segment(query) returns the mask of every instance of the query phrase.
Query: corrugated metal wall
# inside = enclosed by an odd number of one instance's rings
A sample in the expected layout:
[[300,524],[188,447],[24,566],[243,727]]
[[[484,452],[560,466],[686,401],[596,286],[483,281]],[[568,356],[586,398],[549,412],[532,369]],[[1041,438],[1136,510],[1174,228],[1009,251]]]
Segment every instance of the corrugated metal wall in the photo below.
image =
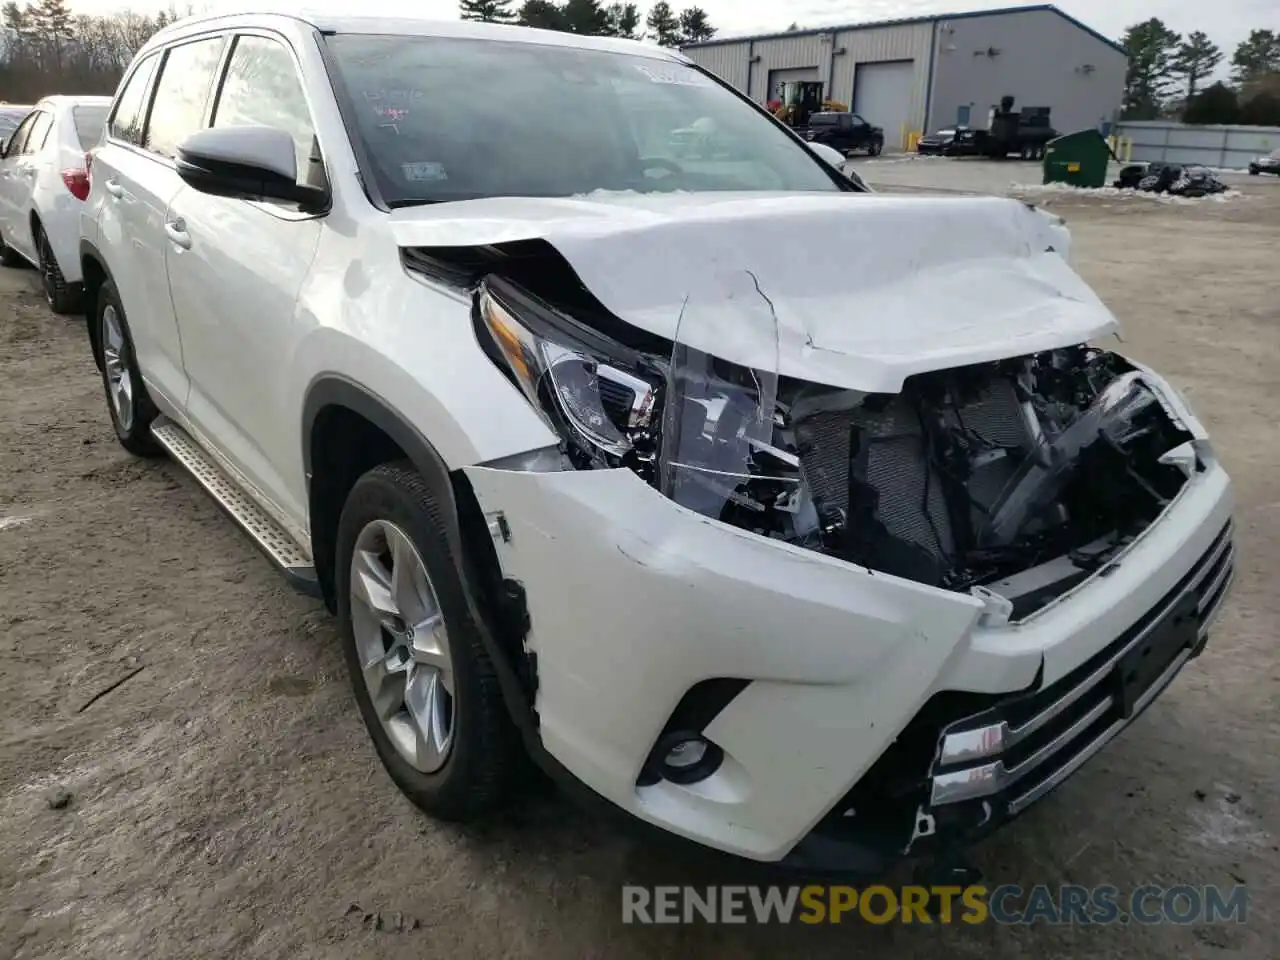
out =
[[[925,22],[756,40],[745,40],[691,48],[685,51],[690,58],[760,103],[769,99],[768,85],[770,72],[798,68],[815,68],[818,78],[826,84],[828,97],[851,104],[857,63],[914,60],[915,68],[912,101],[912,120],[917,129],[922,128],[928,90],[929,64],[933,23]],[[751,63],[753,49],[758,61]]]
[[1132,161],[1160,161],[1183,164],[1195,164],[1232,169],[1245,169],[1251,160],[1280,147],[1280,127],[1211,125],[1195,126],[1165,121],[1121,122],[1115,131],[1118,136],[1132,139]]
[[745,92],[747,88],[749,59],[749,41],[743,41],[689,49],[685,52],[693,61],[720,78],[735,88]]

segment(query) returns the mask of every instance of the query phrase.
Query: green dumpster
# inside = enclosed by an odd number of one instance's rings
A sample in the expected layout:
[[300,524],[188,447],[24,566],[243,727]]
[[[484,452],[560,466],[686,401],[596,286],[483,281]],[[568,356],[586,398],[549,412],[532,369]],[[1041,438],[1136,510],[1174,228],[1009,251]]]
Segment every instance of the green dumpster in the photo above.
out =
[[1108,163],[1114,157],[1106,140],[1097,130],[1089,129],[1057,137],[1046,144],[1043,162],[1043,183],[1064,183],[1081,187],[1101,187],[1106,184]]

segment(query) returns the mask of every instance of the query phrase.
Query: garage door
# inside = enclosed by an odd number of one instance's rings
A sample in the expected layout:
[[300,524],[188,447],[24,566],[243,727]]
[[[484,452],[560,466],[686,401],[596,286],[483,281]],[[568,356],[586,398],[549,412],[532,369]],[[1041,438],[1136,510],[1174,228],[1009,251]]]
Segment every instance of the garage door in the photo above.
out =
[[808,81],[819,81],[818,68],[814,67],[805,67],[769,70],[769,89],[767,99],[780,99],[782,95],[782,85],[787,82]]
[[854,110],[868,122],[883,129],[885,133],[886,149],[900,148],[902,126],[910,121],[915,74],[914,60],[858,64],[855,71]]

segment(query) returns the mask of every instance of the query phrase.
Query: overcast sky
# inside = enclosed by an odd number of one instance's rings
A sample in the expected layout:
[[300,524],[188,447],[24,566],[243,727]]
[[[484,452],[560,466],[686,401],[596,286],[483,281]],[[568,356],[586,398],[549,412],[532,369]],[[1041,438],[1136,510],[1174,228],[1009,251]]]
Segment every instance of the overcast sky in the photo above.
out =
[[[1118,40],[1127,26],[1155,15],[1163,19],[1171,28],[1184,34],[1196,29],[1204,30],[1223,50],[1228,61],[1235,46],[1254,28],[1280,29],[1280,0],[1062,0],[1057,6],[1107,36]],[[772,0],[699,0],[714,25],[725,35],[782,30],[794,21],[806,27],[955,12],[1003,6],[1000,0],[953,0],[794,0],[790,4]],[[457,17],[457,0],[362,0],[357,5],[348,0],[301,0],[290,8],[369,13],[407,13],[440,18]],[[106,0],[72,0],[70,6],[81,12],[105,12],[129,6],[137,10],[154,10],[169,6],[168,0],[134,0],[127,4]],[[282,8],[282,0],[196,0],[195,6],[213,11],[225,10]],[[687,5],[681,0],[670,0],[675,8]],[[650,4],[642,0],[642,11]]]

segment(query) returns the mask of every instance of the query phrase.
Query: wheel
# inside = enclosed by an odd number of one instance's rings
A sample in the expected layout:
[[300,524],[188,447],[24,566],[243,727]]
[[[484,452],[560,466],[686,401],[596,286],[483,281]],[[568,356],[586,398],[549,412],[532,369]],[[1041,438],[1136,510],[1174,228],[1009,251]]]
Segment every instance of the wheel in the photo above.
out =
[[79,290],[67,283],[57,262],[46,234],[42,227],[36,224],[33,237],[37,249],[38,265],[45,297],[51,308],[57,314],[71,314],[77,312],[80,306]]
[[868,148],[868,156],[877,156],[882,152],[883,144],[879,141],[872,141]]
[[131,454],[148,457],[162,455],[163,451],[150,433],[150,427],[158,412],[147,393],[137,366],[133,343],[123,308],[113,283],[108,280],[100,288],[97,306],[93,320],[97,325],[99,348],[101,352],[101,372],[109,413],[119,442]]
[[381,761],[395,783],[415,805],[437,818],[455,821],[474,820],[500,807],[528,768],[528,760],[502,698],[499,683],[470,612],[448,542],[441,508],[420,475],[407,463],[376,466],[357,481],[344,505],[337,532],[335,585],[346,660],[357,705]]
[[1248,173],[1255,176],[1260,174],[1260,168],[1251,165],[1248,169]]

